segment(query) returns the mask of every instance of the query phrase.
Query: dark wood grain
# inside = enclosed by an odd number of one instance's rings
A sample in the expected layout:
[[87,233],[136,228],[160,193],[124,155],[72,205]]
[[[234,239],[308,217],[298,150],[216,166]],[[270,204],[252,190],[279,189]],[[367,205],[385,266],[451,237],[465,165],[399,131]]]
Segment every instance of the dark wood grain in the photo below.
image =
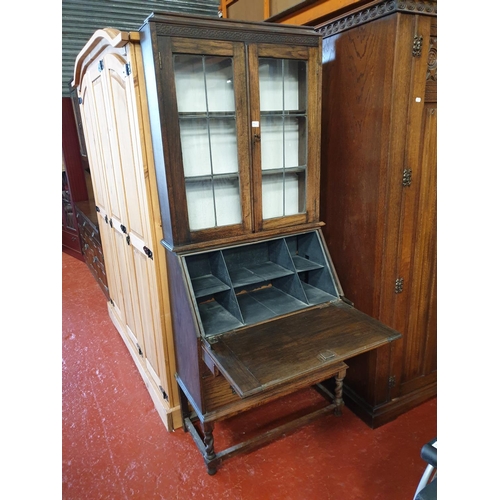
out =
[[[357,308],[401,332],[404,340],[351,359],[349,377],[346,383],[347,403],[372,426],[378,426],[432,396],[436,388],[436,306],[435,285],[436,261],[435,242],[436,192],[435,185],[436,165],[435,128],[437,69],[437,27],[434,2],[428,2],[429,12],[388,12],[357,22],[365,13],[346,14],[319,29],[326,35],[323,42],[323,73],[321,219],[325,222],[324,235],[345,293]],[[412,50],[415,36],[422,36],[422,53],[413,57]],[[403,186],[403,169],[412,170],[412,183],[408,186]],[[402,278],[404,282],[402,293],[395,292],[395,280]],[[372,2],[372,10],[383,6],[385,2]]]
[[203,397],[201,392],[199,358],[199,331],[195,319],[195,314],[188,295],[184,275],[177,256],[171,252],[167,252],[167,263],[169,271],[168,275],[174,337],[175,343],[177,375],[181,380],[192,399],[199,409],[203,410]]
[[[318,373],[319,379],[327,377],[328,368],[338,362],[388,343],[400,337],[400,334],[339,300],[322,307],[314,308],[241,330],[236,333],[224,335],[219,341],[211,346],[210,354],[221,371],[240,395],[244,397],[285,384],[291,384],[310,373]],[[333,351],[334,355],[331,359],[325,361],[320,355],[327,351]]]
[[[152,127],[153,144],[165,245],[171,249],[238,237],[256,232],[301,226],[306,223],[317,223],[319,219],[318,193],[319,189],[319,157],[320,95],[321,68],[319,64],[321,49],[320,37],[312,28],[275,26],[264,23],[249,23],[156,13],[143,28],[141,36]],[[186,197],[173,62],[173,54],[225,55],[233,58],[235,102],[238,112],[236,117],[241,209],[242,223],[190,231]],[[260,122],[258,57],[292,58],[307,61],[308,67],[308,155],[305,213],[262,220],[262,186],[260,156],[260,142],[254,137],[260,135],[260,127],[252,130],[251,121]]]

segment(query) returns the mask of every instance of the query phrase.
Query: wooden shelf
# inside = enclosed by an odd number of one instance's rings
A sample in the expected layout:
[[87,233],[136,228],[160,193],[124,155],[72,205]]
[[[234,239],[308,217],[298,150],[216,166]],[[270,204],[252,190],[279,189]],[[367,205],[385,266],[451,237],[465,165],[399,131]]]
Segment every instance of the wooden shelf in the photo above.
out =
[[196,298],[202,297],[224,291],[230,290],[230,286],[227,285],[214,275],[207,275],[196,278],[194,278],[191,282],[193,289]]
[[294,265],[297,271],[298,272],[302,272],[317,269],[322,269],[324,266],[315,262],[302,257],[298,255],[295,255],[292,257]]

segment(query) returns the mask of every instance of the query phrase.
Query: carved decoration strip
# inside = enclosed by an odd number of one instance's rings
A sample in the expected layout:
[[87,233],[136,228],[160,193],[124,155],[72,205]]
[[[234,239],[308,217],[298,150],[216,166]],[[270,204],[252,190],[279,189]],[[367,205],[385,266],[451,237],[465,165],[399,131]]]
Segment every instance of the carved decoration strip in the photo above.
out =
[[431,36],[429,46],[428,60],[427,65],[426,80],[425,101],[428,102],[437,102],[437,36]]
[[430,37],[430,45],[428,57],[428,66],[426,80],[429,80],[437,82],[437,37]]
[[437,0],[386,0],[376,5],[359,11],[355,13],[334,21],[318,28],[318,32],[325,37],[331,36],[355,26],[360,25],[378,18],[397,12],[403,12],[437,16]]
[[245,31],[240,29],[234,30],[230,29],[224,30],[207,27],[179,25],[174,25],[161,22],[156,23],[157,34],[161,36],[174,36],[190,38],[203,39],[258,43],[279,43],[293,45],[301,45],[314,47],[318,45],[318,38],[313,31],[311,36],[292,35],[285,33],[274,32],[264,33],[255,31]]

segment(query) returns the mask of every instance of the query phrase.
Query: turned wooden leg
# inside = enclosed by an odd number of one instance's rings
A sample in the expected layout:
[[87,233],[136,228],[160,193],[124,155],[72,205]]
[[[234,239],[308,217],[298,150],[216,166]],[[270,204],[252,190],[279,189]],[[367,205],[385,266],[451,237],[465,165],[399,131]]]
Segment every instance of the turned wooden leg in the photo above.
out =
[[344,404],[342,397],[343,387],[343,381],[346,374],[346,370],[341,370],[337,375],[335,379],[335,392],[334,390],[335,398],[334,402],[336,406],[333,413],[337,416],[341,416],[342,412],[342,407]]
[[213,424],[211,423],[207,422],[202,424],[203,437],[203,441],[205,446],[204,459],[207,467],[207,471],[209,475],[214,475],[217,471],[217,466],[213,462],[217,456],[214,451]]

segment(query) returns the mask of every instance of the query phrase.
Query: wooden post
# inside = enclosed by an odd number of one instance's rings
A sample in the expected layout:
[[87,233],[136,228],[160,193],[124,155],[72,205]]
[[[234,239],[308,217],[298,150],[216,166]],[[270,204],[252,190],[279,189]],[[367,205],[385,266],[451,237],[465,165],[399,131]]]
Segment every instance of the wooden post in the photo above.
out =
[[270,1],[268,0],[264,0],[263,3],[263,19],[267,19],[271,16],[270,9]]

